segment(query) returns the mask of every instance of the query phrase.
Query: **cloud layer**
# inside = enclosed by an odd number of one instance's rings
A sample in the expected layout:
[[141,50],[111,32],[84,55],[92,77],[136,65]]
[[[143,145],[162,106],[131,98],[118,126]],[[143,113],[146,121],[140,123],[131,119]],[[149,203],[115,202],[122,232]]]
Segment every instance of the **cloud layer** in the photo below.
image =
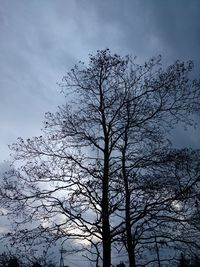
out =
[[[100,1],[94,0],[78,1],[44,1],[19,1],[9,0],[1,2],[0,13],[0,27],[1,33],[0,52],[0,67],[1,71],[0,90],[1,107],[0,117],[1,125],[0,138],[1,160],[8,157],[7,144],[11,143],[19,136],[31,136],[39,133],[45,111],[55,110],[57,105],[63,102],[63,96],[59,94],[60,90],[56,84],[70,67],[80,59],[87,60],[87,55],[99,49],[110,48],[113,52],[136,55],[140,62],[154,55],[162,54],[165,63],[172,63],[176,58],[187,59],[193,59],[197,65],[200,61],[199,49],[200,45],[200,29],[199,18],[200,2],[196,0],[188,1],[184,0],[154,1],[122,1],[118,0]],[[197,67],[196,73],[200,73]]]

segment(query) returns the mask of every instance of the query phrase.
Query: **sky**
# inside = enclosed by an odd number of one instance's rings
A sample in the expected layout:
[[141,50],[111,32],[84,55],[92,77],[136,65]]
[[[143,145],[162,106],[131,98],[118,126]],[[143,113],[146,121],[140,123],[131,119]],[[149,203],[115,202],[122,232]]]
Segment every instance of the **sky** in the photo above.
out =
[[[57,85],[69,69],[80,60],[87,61],[89,53],[95,53],[99,49],[111,48],[111,52],[123,55],[129,54],[137,57],[137,61],[141,63],[153,56],[162,55],[164,65],[171,64],[177,59],[194,61],[195,67],[194,74],[200,78],[200,25],[199,21],[200,5],[200,0],[123,0],[17,0],[0,0],[0,130],[0,169],[3,170],[10,159],[8,145],[16,141],[17,137],[32,137],[40,134],[45,112],[50,111],[56,111],[58,105],[64,103],[65,99]],[[186,133],[181,129],[177,129],[172,136],[177,146],[185,146],[200,147],[199,137],[200,133],[199,126],[196,131],[192,129]]]
[[[0,138],[0,161],[8,160],[10,152],[7,145],[14,142],[18,136],[31,137],[39,134],[46,111],[55,111],[58,105],[63,103],[64,99],[57,84],[71,67],[80,60],[87,61],[88,53],[95,53],[99,49],[110,48],[113,53],[118,53],[122,55],[130,54],[137,57],[138,62],[143,62],[150,57],[160,54],[163,56],[163,64],[171,64],[177,59],[194,60],[195,66],[195,73],[200,74],[200,25],[199,20],[200,0],[167,0],[133,0],[129,1],[113,0],[34,0],[30,1],[24,0],[0,0],[0,121],[1,125]],[[198,136],[194,132],[192,143],[197,141]],[[183,135],[179,141],[185,142]],[[191,134],[187,137],[191,139]]]

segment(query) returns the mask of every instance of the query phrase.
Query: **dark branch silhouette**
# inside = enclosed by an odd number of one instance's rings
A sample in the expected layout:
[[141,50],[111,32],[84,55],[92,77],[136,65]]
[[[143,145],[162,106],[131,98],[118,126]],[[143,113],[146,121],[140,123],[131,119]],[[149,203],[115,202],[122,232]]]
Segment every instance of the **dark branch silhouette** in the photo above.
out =
[[46,240],[50,242],[61,239],[76,240],[86,251],[85,257],[96,262],[96,267],[102,262],[104,267],[111,267],[111,249],[127,251],[130,267],[142,266],[146,252],[155,248],[156,262],[163,262],[158,249],[163,244],[179,247],[180,242],[198,248],[198,242],[194,238],[198,230],[193,219],[197,215],[194,203],[199,203],[198,192],[200,172],[198,151],[172,149],[167,134],[180,123],[186,126],[193,125],[193,114],[200,111],[200,81],[188,78],[193,68],[192,62],[177,62],[165,69],[161,69],[161,57],[153,58],[143,65],[139,65],[129,56],[112,55],[108,49],[91,56],[87,66],[82,63],[75,67],[64,77],[61,85],[66,96],[66,105],[61,106],[55,114],[47,113],[43,135],[25,140],[21,138],[10,147],[15,161],[13,170],[6,175],[1,192],[1,202],[11,215],[15,214],[13,222],[15,239],[23,243],[33,244],[34,240]]

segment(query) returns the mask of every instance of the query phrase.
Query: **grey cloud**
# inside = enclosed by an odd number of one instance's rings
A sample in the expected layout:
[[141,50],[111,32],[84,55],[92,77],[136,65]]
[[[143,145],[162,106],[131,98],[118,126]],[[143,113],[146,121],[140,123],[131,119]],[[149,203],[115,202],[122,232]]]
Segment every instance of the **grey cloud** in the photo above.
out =
[[[144,1],[122,1],[118,0],[102,1],[93,0],[81,1],[28,1],[23,0],[19,2],[9,0],[1,3],[0,12],[0,27],[1,33],[0,52],[0,66],[1,70],[0,91],[1,107],[0,120],[4,130],[0,132],[1,150],[5,153],[7,145],[19,135],[25,136],[35,134],[40,130],[44,112],[50,110],[55,110],[57,105],[63,101],[63,96],[59,94],[60,90],[56,84],[70,67],[80,59],[87,61],[88,54],[97,50],[109,47],[114,52],[125,54],[129,53],[138,56],[138,60],[142,61],[154,55],[163,54],[164,63],[173,62],[176,58],[193,59],[198,63],[200,62],[199,48],[200,44],[200,29],[199,18],[200,2],[195,0],[188,1],[184,0],[174,2],[173,0],[165,1],[156,0]],[[197,67],[196,73],[200,73]]]
[[115,1],[115,5],[112,1],[101,1],[97,4],[93,1],[99,21],[103,25],[108,24],[114,28],[117,28],[121,38],[119,38],[119,45],[123,51],[125,50],[129,52],[134,53],[143,59],[153,55],[162,54],[166,60],[171,61],[177,58],[190,59],[199,60],[200,56],[197,48],[200,46],[200,27],[199,20],[200,2],[195,0],[188,1],[184,0],[173,1],[173,0],[166,1],[154,0],[149,1]]
[[195,0],[189,1],[184,0],[172,1],[173,0],[165,1],[149,1],[146,7],[148,10],[149,22],[151,26],[151,31],[162,43],[163,49],[163,53],[173,58],[182,58],[186,60],[191,59],[195,60],[200,61],[200,55],[198,52],[198,48],[200,45],[200,27],[199,20],[200,2]]

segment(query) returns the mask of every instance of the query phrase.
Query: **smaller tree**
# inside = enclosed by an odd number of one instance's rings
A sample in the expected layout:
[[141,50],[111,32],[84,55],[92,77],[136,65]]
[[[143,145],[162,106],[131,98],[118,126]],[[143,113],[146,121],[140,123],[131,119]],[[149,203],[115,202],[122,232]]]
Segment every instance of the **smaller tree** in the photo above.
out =
[[19,262],[17,257],[14,257],[10,259],[7,266],[10,267],[19,267],[19,265],[20,267]]
[[2,253],[0,256],[0,267],[4,267],[8,264],[9,258],[9,257],[6,253]]
[[36,263],[33,263],[32,267],[42,267],[42,265],[38,262],[34,262]]
[[115,266],[117,267],[125,267],[125,264],[122,262],[119,262],[121,263]]
[[200,259],[197,255],[191,256],[186,257],[183,253],[181,253],[180,260],[178,266],[179,267],[199,267],[200,265]]
[[182,252],[181,254],[180,261],[178,265],[178,267],[190,267],[190,263],[189,259],[186,258]]
[[191,267],[199,267],[200,265],[200,258],[196,255],[192,258],[191,263]]

